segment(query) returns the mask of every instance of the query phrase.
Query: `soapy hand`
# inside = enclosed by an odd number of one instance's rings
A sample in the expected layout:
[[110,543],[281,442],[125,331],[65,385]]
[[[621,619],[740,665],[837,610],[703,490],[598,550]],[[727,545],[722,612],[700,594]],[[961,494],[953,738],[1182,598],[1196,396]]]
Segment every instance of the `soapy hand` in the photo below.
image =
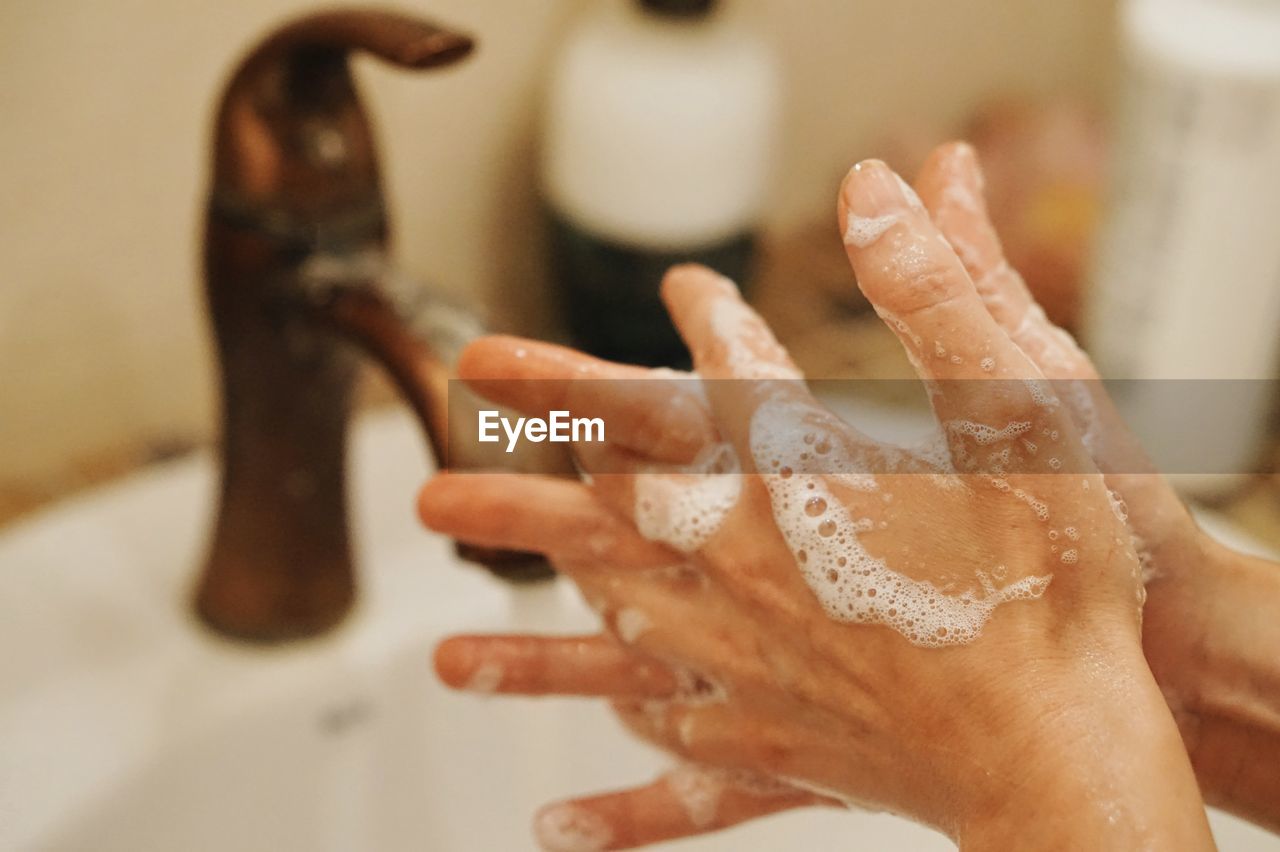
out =
[[[608,695],[636,732],[699,764],[647,788],[551,808],[539,818],[541,837],[550,848],[622,848],[817,800],[812,791],[910,815],[974,846],[1058,844],[1066,837],[1120,848],[1165,839],[1189,848],[1208,843],[1202,810],[1171,720],[1140,653],[1140,558],[1084,440],[1093,424],[1055,394],[1033,357],[1075,347],[1053,334],[1040,350],[1015,344],[921,204],[881,163],[856,168],[841,190],[841,223],[860,285],[900,337],[929,387],[944,441],[916,454],[876,444],[820,408],[766,328],[725,281],[704,270],[683,267],[669,275],[664,294],[704,380],[705,404],[693,382],[663,378],[669,403],[657,407],[603,391],[575,394],[573,375],[615,380],[640,373],[539,346],[494,340],[469,352],[462,369],[480,392],[532,411],[555,405],[609,421],[613,444],[582,452],[594,485],[495,475],[440,477],[423,491],[422,512],[430,526],[477,543],[545,551],[603,612],[610,634],[586,639],[459,638],[441,647],[437,665],[452,684],[477,681],[499,690]],[[502,378],[555,375],[563,381],[504,387]]]
[[1273,564],[1234,553],[1204,533],[1122,420],[1088,356],[1047,320],[1015,270],[1006,261],[983,199],[983,176],[972,149],[964,143],[949,143],[933,151],[915,184],[935,223],[955,249],[992,316],[1050,380],[1073,391],[1060,394],[1079,428],[1090,436],[1089,451],[1109,486],[1122,497],[1143,563],[1148,597],[1144,608],[1143,641],[1147,661],[1175,715],[1207,801],[1280,831],[1280,676],[1272,650],[1280,640],[1275,624],[1280,605],[1280,573]]

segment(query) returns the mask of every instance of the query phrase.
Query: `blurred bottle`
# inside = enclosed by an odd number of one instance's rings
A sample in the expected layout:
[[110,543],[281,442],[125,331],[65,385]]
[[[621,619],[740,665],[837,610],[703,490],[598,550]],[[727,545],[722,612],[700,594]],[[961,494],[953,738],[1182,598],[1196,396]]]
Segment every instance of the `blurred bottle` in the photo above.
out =
[[[1168,381],[1136,381],[1117,387],[1118,404],[1157,462],[1167,469],[1198,472],[1179,485],[1202,494],[1222,493],[1254,466],[1266,432],[1280,347],[1280,34],[1280,4],[1272,0],[1126,0],[1121,11],[1126,77],[1114,155],[1108,220],[1099,236],[1093,284],[1086,308],[1085,339],[1104,376],[1145,380],[1217,380],[1212,386]],[[1195,400],[1213,398],[1220,404],[1197,404]]]
[[773,54],[746,26],[711,0],[613,0],[596,4],[568,35],[553,71],[547,107],[541,184],[551,219],[553,272],[574,344],[599,356],[641,364],[677,366],[687,363],[687,355],[659,301],[658,286],[668,266],[689,260],[704,263],[743,284],[750,272],[773,151],[779,88]]

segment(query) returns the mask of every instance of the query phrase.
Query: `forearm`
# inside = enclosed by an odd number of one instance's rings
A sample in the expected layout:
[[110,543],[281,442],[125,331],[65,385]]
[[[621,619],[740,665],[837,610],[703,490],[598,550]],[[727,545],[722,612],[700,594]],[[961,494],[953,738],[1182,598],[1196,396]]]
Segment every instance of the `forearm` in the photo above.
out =
[[1280,564],[1241,555],[1208,541],[1199,545],[1199,564],[1183,576],[1156,579],[1150,586],[1144,642],[1152,668],[1177,719],[1207,801],[1270,828],[1280,831]]

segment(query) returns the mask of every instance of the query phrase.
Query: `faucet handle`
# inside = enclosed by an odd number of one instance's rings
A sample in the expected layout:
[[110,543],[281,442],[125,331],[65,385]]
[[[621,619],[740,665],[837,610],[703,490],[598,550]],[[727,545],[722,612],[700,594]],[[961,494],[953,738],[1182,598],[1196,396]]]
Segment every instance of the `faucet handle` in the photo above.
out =
[[212,210],[226,220],[287,236],[342,232],[350,222],[369,223],[376,239],[384,232],[382,199],[374,138],[348,67],[349,53],[362,50],[398,67],[421,70],[449,65],[467,56],[475,45],[470,37],[418,17],[385,11],[341,9],[308,15],[280,26],[251,49],[230,77],[218,110],[214,138]]

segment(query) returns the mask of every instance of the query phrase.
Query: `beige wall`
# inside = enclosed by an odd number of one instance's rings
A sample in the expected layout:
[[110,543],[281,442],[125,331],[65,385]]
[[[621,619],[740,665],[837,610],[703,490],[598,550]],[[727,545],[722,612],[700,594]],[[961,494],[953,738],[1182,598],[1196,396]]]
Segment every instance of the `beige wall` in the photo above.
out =
[[[0,485],[54,476],[77,460],[140,439],[208,436],[213,414],[212,371],[198,293],[197,245],[210,104],[232,57],[273,21],[314,4],[292,0],[205,0],[201,2],[53,0],[10,0],[0,6],[0,322]],[[1038,0],[901,0],[889,4],[841,0],[743,0],[740,4],[777,40],[790,88],[772,224],[791,222],[827,209],[839,173],[893,127],[935,137],[985,95],[1002,91],[1103,91],[1110,66],[1110,0],[1049,3]],[[455,293],[492,303],[498,323],[509,327],[539,316],[541,280],[534,214],[531,137],[539,75],[565,21],[584,0],[423,0],[405,4],[479,35],[482,48],[464,69],[418,78],[365,64],[360,71],[380,124],[401,256],[410,270]]]

